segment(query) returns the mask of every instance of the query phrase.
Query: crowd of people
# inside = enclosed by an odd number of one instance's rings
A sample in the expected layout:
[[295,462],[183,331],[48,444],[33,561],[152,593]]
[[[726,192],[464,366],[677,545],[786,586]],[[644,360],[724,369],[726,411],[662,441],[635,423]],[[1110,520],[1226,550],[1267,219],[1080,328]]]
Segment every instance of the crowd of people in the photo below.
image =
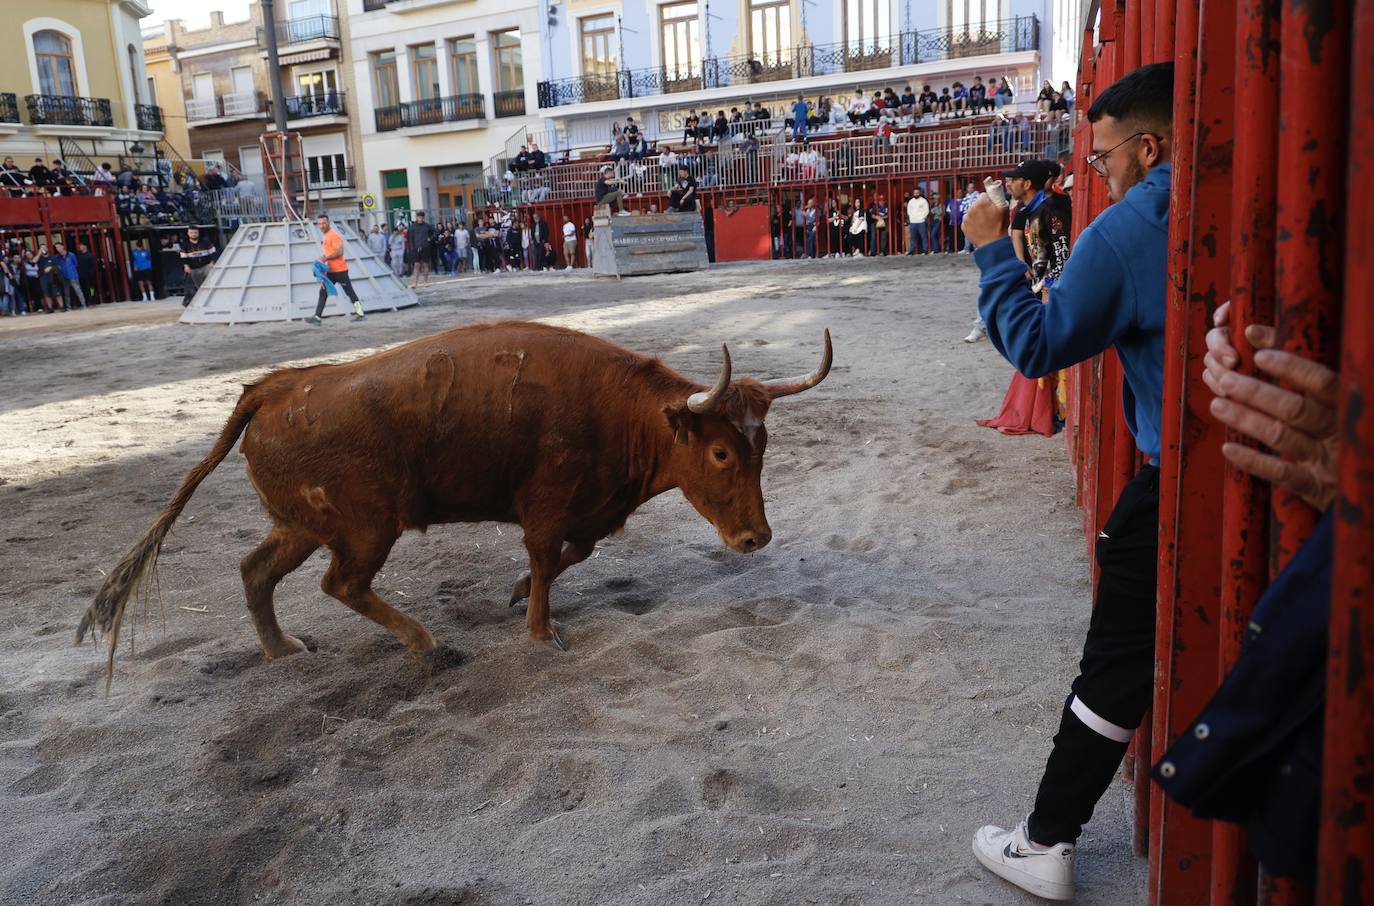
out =
[[16,317],[32,313],[49,313],[83,309],[96,302],[97,260],[84,242],[78,242],[71,249],[61,239],[50,245],[42,243],[32,248],[17,240],[9,240],[0,256],[0,316]]
[[431,223],[423,211],[414,212],[409,223],[373,225],[364,236],[368,248],[386,263],[398,278],[410,278],[412,288],[428,285],[431,275],[456,276],[469,273],[491,274],[521,271],[547,271],[557,269],[561,251],[564,271],[578,268],[579,247],[591,241],[593,227],[590,217],[577,224],[566,214],[557,228],[537,212],[532,214],[510,209],[495,209],[475,215],[470,226],[466,219],[454,218]]
[[45,196],[112,195],[122,227],[192,223],[200,219],[201,192],[233,187],[233,180],[224,176],[216,166],[209,166],[203,179],[187,166],[174,167],[162,159],[155,179],[146,179],[125,160],[117,168],[108,161],[100,163],[89,176],[82,176],[57,158],[48,163],[38,157],[28,169],[22,168],[8,155],[0,164],[0,190],[12,198]]

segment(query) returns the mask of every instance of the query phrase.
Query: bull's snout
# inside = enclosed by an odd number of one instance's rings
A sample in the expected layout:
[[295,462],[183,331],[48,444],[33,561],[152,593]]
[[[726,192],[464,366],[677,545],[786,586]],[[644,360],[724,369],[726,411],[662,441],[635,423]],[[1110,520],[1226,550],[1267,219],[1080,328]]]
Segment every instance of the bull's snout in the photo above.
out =
[[764,547],[771,541],[772,535],[771,530],[767,528],[757,530],[745,531],[728,540],[730,547],[741,553],[752,553]]

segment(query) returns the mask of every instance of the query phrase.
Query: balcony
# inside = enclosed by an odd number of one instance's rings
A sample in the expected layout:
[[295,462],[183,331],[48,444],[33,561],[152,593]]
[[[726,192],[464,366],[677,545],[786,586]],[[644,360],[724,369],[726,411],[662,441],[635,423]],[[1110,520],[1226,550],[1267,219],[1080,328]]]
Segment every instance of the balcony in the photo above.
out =
[[135,104],[136,127],[141,131],[160,132],[165,132],[162,109],[157,105]]
[[199,124],[203,125],[215,120],[245,118],[260,116],[266,114],[266,104],[263,96],[256,91],[206,98],[195,98],[186,100],[186,116],[188,124],[195,125]]
[[275,22],[278,45],[283,46],[319,41],[332,41],[336,42],[340,39],[339,20],[335,16],[318,15],[279,21]]
[[378,11],[384,9],[387,4],[388,0],[364,0],[363,5],[363,12]]
[[483,96],[479,94],[465,94],[453,96],[420,100],[375,109],[376,132],[386,132],[404,128],[479,119],[485,116]]
[[526,112],[525,95],[523,88],[514,90],[494,92],[495,117],[503,117],[524,116]]
[[319,171],[308,172],[308,185],[311,190],[329,190],[350,189],[354,187],[354,175],[352,167],[326,168]]
[[49,125],[93,127],[113,127],[113,121],[110,100],[103,98],[93,98],[51,95],[28,95],[25,99],[31,125]]
[[346,116],[345,92],[331,91],[326,93],[290,96],[283,99],[288,120],[304,120],[323,117]]
[[0,93],[0,123],[12,123],[16,124],[20,122],[19,109],[15,93],[5,93]]
[[540,108],[663,95],[679,92],[744,86],[761,83],[864,72],[985,55],[1039,50],[1039,20],[1033,15],[999,21],[993,28],[973,32],[948,28],[911,32],[865,42],[799,46],[783,53],[756,58],[752,55],[714,57],[672,71],[662,67],[539,82],[537,89]]

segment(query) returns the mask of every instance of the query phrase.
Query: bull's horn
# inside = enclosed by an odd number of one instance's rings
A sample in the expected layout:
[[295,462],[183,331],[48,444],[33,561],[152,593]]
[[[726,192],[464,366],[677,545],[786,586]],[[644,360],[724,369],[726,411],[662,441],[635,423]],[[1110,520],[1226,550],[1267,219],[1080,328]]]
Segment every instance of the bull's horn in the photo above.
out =
[[723,360],[720,374],[716,383],[710,390],[693,393],[688,397],[687,404],[690,411],[697,414],[707,414],[713,411],[728,388],[731,380],[731,359],[727,346],[722,343],[722,352]]
[[817,385],[827,376],[832,364],[833,353],[830,334],[827,327],[824,332],[824,349],[822,361],[818,368],[808,375],[787,379],[765,382],[765,386],[773,399],[802,392]]

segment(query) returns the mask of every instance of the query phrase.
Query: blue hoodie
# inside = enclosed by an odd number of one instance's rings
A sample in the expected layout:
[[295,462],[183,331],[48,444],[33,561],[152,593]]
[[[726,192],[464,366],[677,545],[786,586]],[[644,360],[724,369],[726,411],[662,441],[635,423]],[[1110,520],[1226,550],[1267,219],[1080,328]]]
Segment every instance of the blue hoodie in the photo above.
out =
[[1168,230],[1171,166],[1167,163],[1153,168],[1120,202],[1107,208],[1081,233],[1058,281],[1052,287],[1044,305],[1031,291],[1025,277],[1026,266],[1016,255],[1008,237],[974,250],[974,258],[981,271],[979,307],[993,345],[1027,378],[1037,378],[1091,358],[1114,345],[1124,370],[1123,404],[1126,420],[1140,450],[1157,466],[1161,443],[1163,359],[1168,261]]

